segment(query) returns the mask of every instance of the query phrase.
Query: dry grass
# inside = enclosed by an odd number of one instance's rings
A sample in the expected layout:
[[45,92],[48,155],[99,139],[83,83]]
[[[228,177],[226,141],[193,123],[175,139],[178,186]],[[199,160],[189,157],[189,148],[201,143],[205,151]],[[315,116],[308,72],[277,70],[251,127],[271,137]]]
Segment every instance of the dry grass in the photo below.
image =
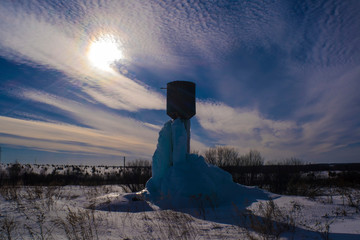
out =
[[62,228],[65,232],[67,239],[72,240],[79,240],[77,239],[88,240],[99,239],[99,228],[103,222],[102,218],[95,216],[94,210],[81,209],[73,210],[70,208],[68,208],[66,217],[63,219],[59,218],[57,221]]
[[239,210],[235,208],[237,213],[239,226],[242,232],[245,228],[245,233],[248,239],[279,239],[281,235],[285,233],[290,232],[294,233],[295,227],[296,222],[295,217],[301,209],[300,205],[294,203],[293,207],[290,211],[286,211],[282,210],[275,204],[273,200],[265,202],[261,202],[255,210]]
[[[307,223],[301,222],[301,211],[303,207],[292,201],[292,207],[285,210],[276,205],[274,201],[259,202],[257,209],[243,211],[237,210],[238,227],[207,222],[200,219],[208,216],[201,214],[197,219],[188,214],[170,210],[162,210],[150,212],[133,213],[127,212],[119,213],[108,211],[98,211],[93,208],[85,208],[81,206],[72,205],[78,197],[82,197],[92,206],[97,205],[96,198],[114,192],[112,186],[101,186],[99,187],[83,187],[77,192],[68,191],[66,195],[61,187],[0,187],[0,194],[6,207],[9,211],[0,213],[0,239],[50,239],[67,239],[71,240],[80,239],[104,239],[104,231],[110,231],[110,235],[114,233],[121,239],[125,239],[129,236],[138,239],[208,239],[215,238],[219,239],[237,237],[241,236],[241,239],[278,239],[285,233],[294,233],[296,227],[303,227],[318,232],[323,239],[328,239],[331,224],[335,218],[325,216],[313,226],[308,226]],[[344,206],[359,211],[359,191],[342,191]],[[206,212],[200,204],[199,213]]]
[[0,221],[0,239],[5,239],[10,240],[15,238],[13,238],[14,234],[15,229],[16,231],[17,225],[13,217],[8,216],[4,216],[0,215],[1,220]]

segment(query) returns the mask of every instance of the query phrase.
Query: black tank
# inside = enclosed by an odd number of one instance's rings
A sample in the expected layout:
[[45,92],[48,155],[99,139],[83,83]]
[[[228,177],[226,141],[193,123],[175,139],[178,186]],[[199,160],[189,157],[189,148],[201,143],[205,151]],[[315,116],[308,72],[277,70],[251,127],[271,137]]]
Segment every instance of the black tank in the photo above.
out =
[[178,118],[183,119],[189,119],[196,114],[196,106],[195,102],[196,98],[195,93],[195,83],[187,81],[174,81],[167,84],[167,115],[174,119]]

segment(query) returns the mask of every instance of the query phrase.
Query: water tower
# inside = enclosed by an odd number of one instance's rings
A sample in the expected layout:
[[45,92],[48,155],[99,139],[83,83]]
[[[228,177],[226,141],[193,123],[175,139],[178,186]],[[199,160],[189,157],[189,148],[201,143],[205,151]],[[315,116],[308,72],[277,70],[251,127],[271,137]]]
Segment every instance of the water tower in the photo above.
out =
[[174,81],[167,84],[167,115],[174,119],[180,118],[184,122],[187,133],[187,152],[190,153],[190,118],[196,114],[196,104],[195,83],[187,81]]

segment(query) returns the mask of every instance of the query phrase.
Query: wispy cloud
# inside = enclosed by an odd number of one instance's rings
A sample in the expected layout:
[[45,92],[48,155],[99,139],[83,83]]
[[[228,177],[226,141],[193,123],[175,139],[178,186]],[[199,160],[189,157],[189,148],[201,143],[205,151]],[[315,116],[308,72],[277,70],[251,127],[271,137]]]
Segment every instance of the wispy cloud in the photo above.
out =
[[[80,103],[36,90],[27,89],[23,89],[19,94],[22,98],[41,103],[54,107],[59,110],[65,111],[75,123],[84,127],[56,122],[50,119],[44,119],[48,121],[46,122],[23,120],[4,117],[0,118],[1,127],[0,128],[1,137],[0,142],[19,146],[23,146],[41,149],[47,151],[60,151],[79,152],[91,154],[124,155],[130,155],[133,157],[143,157],[149,158],[155,149],[159,130],[162,127],[150,123],[138,121],[132,118],[125,117],[97,107],[93,105]],[[195,149],[202,150],[206,148],[204,144],[197,140],[192,140],[192,144]]]
[[[78,106],[70,111],[80,110],[74,118],[79,117],[84,123],[89,125],[89,127],[81,127],[74,125],[52,122],[36,121],[19,119],[0,116],[0,142],[15,146],[24,147],[45,151],[56,152],[66,152],[78,154],[86,154],[116,156],[130,156],[133,158],[144,158],[149,159],[155,150],[157,139],[159,126],[151,124],[137,122],[133,119],[122,119],[122,117],[99,111],[94,111],[93,108],[84,110],[84,106]],[[192,139],[192,148],[199,150],[203,150],[207,146],[196,140]],[[66,105],[63,109],[71,110]],[[50,103],[48,98],[47,102]]]
[[360,72],[360,67],[355,68],[347,68],[342,71],[330,71],[325,74],[321,72],[317,74],[315,73],[307,80],[310,82],[318,82],[315,86],[309,89],[306,93],[304,106],[297,110],[296,115],[297,119],[305,119],[303,125],[304,141],[310,146],[314,147],[316,153],[330,152],[332,150],[351,145],[359,142],[360,130],[359,121],[355,116],[360,112],[360,108],[358,104],[360,100],[357,90],[360,86],[359,80]]
[[[94,106],[80,103],[45,93],[35,90],[24,90],[22,94],[23,97],[30,100],[46,104],[67,112],[67,113],[75,122],[103,132],[110,136],[121,136],[125,139],[129,139],[129,142],[136,143],[135,138],[141,143],[147,142],[147,144],[154,145],[157,133],[154,129],[147,127],[144,123],[106,111]],[[127,150],[131,152],[131,147]],[[126,147],[123,151],[127,151]]]
[[[87,57],[87,47],[91,43],[93,36],[100,33],[84,33],[81,25],[77,25],[72,22],[62,18],[63,16],[50,13],[42,9],[41,14],[37,15],[35,11],[18,7],[13,8],[0,5],[0,12],[2,19],[0,26],[0,54],[17,62],[43,67],[55,69],[64,73],[70,76],[69,81],[77,85],[82,87],[83,92],[107,106],[113,108],[135,111],[139,109],[163,109],[163,105],[164,97],[143,83],[126,77],[116,72],[104,72],[92,67]],[[119,35],[119,31],[115,31],[110,34]],[[102,26],[106,29],[107,26]]]
[[12,53],[19,60],[25,61],[23,58],[67,72],[71,70],[89,72],[88,61],[84,56],[90,41],[101,34],[112,34],[122,42],[124,53],[130,63],[136,62],[148,66],[170,68],[174,70],[185,70],[194,65],[201,65],[205,63],[217,64],[224,60],[234,49],[244,45],[249,49],[260,43],[268,47],[287,33],[283,21],[285,11],[278,11],[284,9],[283,3],[269,4],[260,1],[244,2],[194,3],[179,0],[171,3],[163,2],[123,1],[119,2],[79,1],[69,1],[65,4],[53,2],[31,0],[26,5],[21,3],[1,4],[0,11],[3,19],[0,29],[2,36],[1,45]]
[[359,85],[357,80],[360,75],[359,67],[340,75],[333,76],[330,72],[325,81],[323,72],[318,75],[311,73],[308,81],[319,81],[316,88],[312,88],[304,93],[304,104],[295,110],[294,120],[275,120],[268,118],[255,109],[240,108],[232,107],[220,102],[200,101],[197,105],[197,118],[201,126],[213,135],[216,144],[233,145],[243,151],[247,151],[252,148],[258,149],[269,158],[280,158],[294,156],[313,160],[330,161],[341,161],[325,153],[333,153],[337,150],[341,150],[359,143],[360,127],[357,118],[352,118],[353,114],[360,111],[358,104],[360,98],[356,92]]
[[16,146],[22,146],[30,148],[41,149],[44,151],[64,151],[76,153],[115,155],[148,158],[151,156],[156,146],[156,142],[158,133],[157,129],[145,123],[113,113],[100,106],[88,103],[82,103],[60,97],[36,90],[30,89],[22,89],[18,91],[18,96],[25,100],[45,104],[52,107],[54,112],[61,112],[70,118],[73,124],[66,124],[53,119],[50,117],[42,117],[42,121],[34,121],[3,117],[0,120],[0,129],[1,137],[0,142]]
[[0,129],[1,133],[0,137],[0,141],[4,143],[16,146],[22,146],[49,151],[63,151],[79,153],[112,155],[121,156],[128,155],[129,153],[128,149],[131,151],[136,151],[139,157],[148,156],[149,152],[153,151],[153,145],[143,141],[139,138],[119,135],[116,136],[110,135],[106,132],[94,129],[69,125],[50,123],[35,121],[23,120],[5,117],[0,117],[1,126]]
[[[234,146],[238,148],[242,151],[247,151],[256,148],[269,156],[269,152],[275,152],[279,155],[285,154],[291,152],[288,147],[282,151],[282,149],[285,145],[294,144],[301,135],[302,128],[292,121],[277,121],[265,118],[256,110],[243,109],[239,108],[234,108],[218,102],[201,102],[197,104],[197,118],[201,126],[208,131],[213,134],[216,139],[218,139],[217,144]],[[270,157],[276,157],[272,153]]]

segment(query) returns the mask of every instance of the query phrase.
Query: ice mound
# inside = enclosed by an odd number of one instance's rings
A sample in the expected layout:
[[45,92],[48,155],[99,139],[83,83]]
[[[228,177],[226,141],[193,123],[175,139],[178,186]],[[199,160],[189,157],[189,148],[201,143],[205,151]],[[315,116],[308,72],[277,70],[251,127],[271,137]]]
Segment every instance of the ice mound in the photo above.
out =
[[233,182],[232,177],[229,173],[213,165],[206,163],[203,157],[195,154],[187,154],[187,138],[185,126],[183,120],[178,119],[167,122],[160,132],[156,151],[153,156],[152,177],[146,184],[146,189],[141,192],[145,199],[150,201],[162,208],[169,208],[173,209],[197,207],[210,207],[214,208],[219,206],[232,205],[242,208],[247,206],[258,199],[268,199],[268,193],[255,187],[246,187]]

